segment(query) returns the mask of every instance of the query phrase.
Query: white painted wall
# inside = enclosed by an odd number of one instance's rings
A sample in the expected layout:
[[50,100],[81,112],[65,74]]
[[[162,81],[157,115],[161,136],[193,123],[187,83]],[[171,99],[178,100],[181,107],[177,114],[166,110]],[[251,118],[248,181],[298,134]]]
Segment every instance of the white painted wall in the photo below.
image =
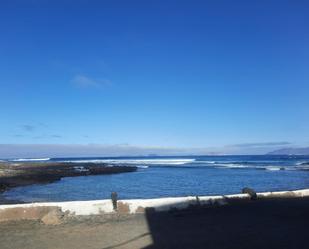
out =
[[[0,205],[0,212],[8,209],[17,208],[26,208],[24,209],[35,207],[59,207],[64,212],[69,212],[70,215],[97,215],[103,213],[114,213],[111,200],[96,200],[94,201],[83,201],[61,202],[34,203],[26,204]],[[120,200],[121,204],[128,205],[130,214],[136,213],[139,207],[142,208],[153,208],[157,211],[166,211],[172,208],[182,209],[187,208],[190,204],[194,205],[198,204],[196,196],[190,196],[186,197],[163,198],[151,199]],[[236,195],[216,196],[198,196],[200,204],[213,204],[224,205],[226,199],[238,198],[243,199],[248,199],[250,198],[248,194],[234,194]],[[304,197],[309,196],[309,189],[304,189],[302,190],[258,193],[258,198],[281,197]]]

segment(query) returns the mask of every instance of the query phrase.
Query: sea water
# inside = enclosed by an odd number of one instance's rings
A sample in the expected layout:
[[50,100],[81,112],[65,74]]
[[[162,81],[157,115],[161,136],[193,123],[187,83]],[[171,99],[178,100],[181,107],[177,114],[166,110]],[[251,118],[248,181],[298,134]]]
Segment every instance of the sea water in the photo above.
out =
[[10,161],[39,161],[54,162],[105,163],[111,166],[118,165],[138,166],[137,172],[104,175],[73,177],[67,177],[50,184],[40,184],[14,188],[4,193],[5,198],[30,202],[53,201],[90,200],[110,198],[111,192],[117,192],[120,199],[130,199],[187,196],[231,194],[240,193],[243,187],[249,187],[259,191],[270,191],[291,190],[309,188],[309,156],[282,156],[265,155],[261,156],[197,156],[175,157],[129,157],[107,158],[53,158],[31,159],[15,159]]

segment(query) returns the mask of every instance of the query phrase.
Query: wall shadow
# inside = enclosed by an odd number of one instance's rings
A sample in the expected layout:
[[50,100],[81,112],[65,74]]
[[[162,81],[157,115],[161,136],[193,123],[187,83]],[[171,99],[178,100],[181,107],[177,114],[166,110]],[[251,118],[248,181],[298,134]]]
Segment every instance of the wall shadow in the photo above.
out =
[[248,249],[275,248],[296,248],[300,249],[305,248],[309,248],[308,238],[309,226],[309,198],[292,198],[290,199],[274,199],[251,201],[234,201],[225,206],[215,207],[194,207],[181,211],[174,210],[167,212],[155,212],[151,210],[146,210],[146,217],[153,241],[153,245],[145,247],[145,249],[164,248],[235,248],[239,249],[244,248]]

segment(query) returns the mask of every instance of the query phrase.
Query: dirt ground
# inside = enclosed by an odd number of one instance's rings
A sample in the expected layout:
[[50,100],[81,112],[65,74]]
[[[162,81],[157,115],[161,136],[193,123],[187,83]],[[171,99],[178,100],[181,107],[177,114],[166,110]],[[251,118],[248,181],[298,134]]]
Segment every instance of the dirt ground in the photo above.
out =
[[144,215],[118,216],[111,218],[93,216],[70,220],[60,225],[54,226],[47,226],[35,221],[25,221],[0,223],[0,249],[73,249],[142,248],[148,249],[153,248],[240,248],[277,248],[284,249],[288,248],[295,249],[309,248],[307,237],[309,233],[309,198],[262,200],[233,203],[225,206],[202,208],[192,208],[187,210],[162,213],[148,212]]
[[70,221],[64,224],[53,226],[47,226],[35,221],[7,222],[0,224],[0,249],[6,249],[20,248],[27,249],[77,249],[130,248],[141,248],[151,244],[152,242],[146,221],[143,215],[138,215],[130,217],[109,219],[95,218]]

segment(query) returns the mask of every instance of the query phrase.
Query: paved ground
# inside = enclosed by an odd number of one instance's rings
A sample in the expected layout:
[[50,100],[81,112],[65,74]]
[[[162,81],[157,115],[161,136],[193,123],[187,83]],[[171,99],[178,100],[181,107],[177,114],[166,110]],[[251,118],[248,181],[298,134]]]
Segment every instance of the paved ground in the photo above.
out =
[[146,213],[146,215],[138,215],[108,219],[93,217],[80,220],[72,220],[64,224],[56,226],[47,226],[37,222],[29,221],[0,223],[0,249],[76,249],[139,248],[190,248],[251,248],[278,248],[282,249],[289,248],[309,248],[307,240],[309,232],[309,198],[303,199],[263,200],[234,203],[223,207],[197,208],[189,210],[166,213]]

